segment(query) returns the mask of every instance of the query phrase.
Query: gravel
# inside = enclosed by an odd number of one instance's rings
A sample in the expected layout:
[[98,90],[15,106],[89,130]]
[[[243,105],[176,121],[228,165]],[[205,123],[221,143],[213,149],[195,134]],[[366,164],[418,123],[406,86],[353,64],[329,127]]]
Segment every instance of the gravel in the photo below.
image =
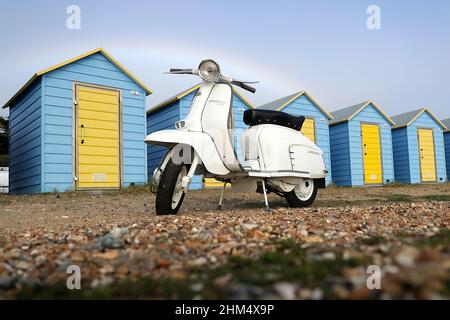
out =
[[[419,249],[412,246],[403,246],[399,241],[398,234],[432,236],[450,226],[450,203],[446,201],[426,201],[418,198],[432,194],[450,195],[450,184],[422,188],[414,187],[357,189],[331,188],[320,192],[316,206],[303,209],[292,209],[286,206],[283,200],[271,195],[273,213],[266,213],[260,195],[234,195],[227,190],[223,211],[214,211],[219,191],[202,191],[190,193],[181,213],[177,216],[156,216],[153,210],[154,197],[145,191],[123,192],[116,194],[96,195],[72,193],[31,196],[0,196],[0,295],[11,297],[28,285],[39,282],[43,287],[65,282],[67,278],[66,267],[73,264],[81,267],[84,287],[95,287],[113,284],[124,279],[134,280],[146,276],[156,279],[168,277],[176,279],[184,277],[191,267],[215,268],[226,264],[231,257],[238,256],[255,259],[265,252],[274,250],[274,241],[287,240],[298,242],[305,250],[326,249],[312,255],[315,260],[332,261],[338,257],[332,248],[343,248],[343,258],[367,255],[393,272],[386,272],[388,298],[404,298],[405,286],[418,288],[415,297],[433,298],[449,278],[450,262],[446,247],[436,251]],[[230,286],[230,297],[301,299],[322,299],[324,294],[320,288],[306,288],[290,282],[274,283],[272,290],[266,291],[258,287],[233,282],[230,275],[216,278],[217,285]],[[366,274],[359,269],[346,275],[344,279],[332,280],[333,296],[340,298],[368,298],[366,290],[356,291],[365,281]],[[419,200],[399,202],[386,201],[386,195],[407,194]],[[387,242],[360,245],[381,237]],[[352,284],[352,291],[347,288],[346,281]]]

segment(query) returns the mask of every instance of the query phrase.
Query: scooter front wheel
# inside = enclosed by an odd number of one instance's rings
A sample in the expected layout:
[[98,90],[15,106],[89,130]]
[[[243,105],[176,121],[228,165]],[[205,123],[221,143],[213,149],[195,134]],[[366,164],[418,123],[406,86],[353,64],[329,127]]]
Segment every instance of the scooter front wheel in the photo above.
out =
[[173,215],[178,213],[184,199],[185,194],[182,188],[182,178],[187,175],[187,167],[183,164],[174,164],[171,159],[168,161],[161,178],[156,196],[156,211],[157,215]]
[[285,193],[285,197],[287,201],[291,207],[298,208],[307,207],[312,205],[316,197],[318,189],[317,185],[313,179],[303,179],[301,183],[294,188],[291,192]]

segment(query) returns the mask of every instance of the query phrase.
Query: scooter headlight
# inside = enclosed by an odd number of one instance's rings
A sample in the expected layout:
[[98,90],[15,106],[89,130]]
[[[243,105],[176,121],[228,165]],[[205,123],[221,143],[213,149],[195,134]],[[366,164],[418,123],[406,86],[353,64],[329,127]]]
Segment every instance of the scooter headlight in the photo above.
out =
[[220,76],[220,68],[218,64],[212,60],[203,60],[200,64],[198,70],[199,68],[199,74],[202,79],[206,81],[213,82],[219,80]]

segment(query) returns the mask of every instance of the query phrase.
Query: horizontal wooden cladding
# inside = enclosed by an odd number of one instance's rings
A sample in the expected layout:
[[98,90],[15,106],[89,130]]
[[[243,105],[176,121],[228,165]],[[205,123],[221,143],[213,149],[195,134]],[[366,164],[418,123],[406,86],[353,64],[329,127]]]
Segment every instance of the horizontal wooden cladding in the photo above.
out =
[[118,132],[117,123],[117,119],[115,122],[98,120],[88,119],[83,119],[79,119],[79,134],[81,134],[81,125],[85,126],[84,127],[84,132],[85,136],[104,137],[112,137],[117,136]]
[[9,162],[10,167],[9,176],[9,190],[11,194],[19,194],[39,192],[41,184],[41,149],[41,129],[42,113],[41,84],[40,80],[28,88],[15,102],[10,109]]
[[93,95],[94,94],[90,94],[87,96],[80,96],[80,98],[78,100],[79,102],[83,101],[84,102],[88,102],[98,104],[98,105],[105,104],[115,106],[113,105],[117,103],[116,97],[102,96],[98,95],[97,94],[98,98]]
[[117,164],[117,160],[107,155],[101,155],[97,154],[93,155],[86,154],[80,159],[79,160],[79,165],[91,165],[99,163],[106,165],[113,164]]
[[80,164],[79,167],[80,172],[85,172],[96,173],[96,172],[109,174],[116,175],[117,175],[117,168],[118,162],[114,164],[100,164],[102,165],[96,164],[88,164],[84,165]]
[[112,108],[106,111],[100,110],[85,109],[83,105],[83,109],[78,111],[78,115],[80,120],[89,120],[100,121],[113,122],[117,122],[118,118],[118,111]]
[[79,154],[81,156],[86,155],[113,156],[115,157],[119,155],[119,151],[117,149],[119,148],[114,148],[110,146],[101,147],[99,146],[85,146],[81,148],[80,147]]
[[118,96],[118,92],[115,90],[109,90],[101,89],[93,87],[81,86],[83,87],[79,87],[79,93],[80,97],[82,97],[84,92],[85,93],[91,94],[95,96],[109,96],[116,97]]
[[108,113],[117,114],[117,110],[115,108],[116,102],[115,104],[111,103],[98,103],[90,101],[84,100],[80,100],[82,101],[84,105],[83,107],[83,111],[93,111],[97,112]]

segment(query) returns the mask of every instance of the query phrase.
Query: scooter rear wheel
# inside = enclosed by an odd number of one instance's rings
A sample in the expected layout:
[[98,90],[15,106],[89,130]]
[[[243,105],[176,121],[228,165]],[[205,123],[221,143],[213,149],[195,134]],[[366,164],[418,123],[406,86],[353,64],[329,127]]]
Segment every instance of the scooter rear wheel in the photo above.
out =
[[182,178],[187,175],[187,168],[185,164],[174,164],[171,159],[168,161],[161,178],[156,196],[156,201],[155,206],[157,215],[174,215],[178,213],[184,199],[185,194],[181,187]]
[[291,207],[296,208],[308,207],[312,205],[316,197],[318,189],[317,185],[313,179],[304,179],[301,183],[294,188],[291,192],[285,193],[285,198]]

